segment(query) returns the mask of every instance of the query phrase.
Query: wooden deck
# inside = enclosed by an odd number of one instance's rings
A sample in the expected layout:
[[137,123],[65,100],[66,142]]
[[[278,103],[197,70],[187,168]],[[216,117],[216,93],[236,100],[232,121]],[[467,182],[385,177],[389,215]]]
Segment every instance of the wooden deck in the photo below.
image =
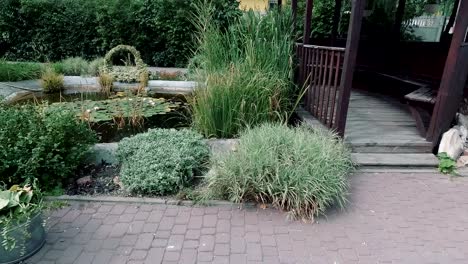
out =
[[388,152],[411,153],[430,153],[432,149],[431,144],[418,134],[415,121],[412,117],[407,106],[395,99],[384,95],[371,93],[365,91],[353,90],[351,96],[345,134],[345,141],[351,145],[353,152],[370,153],[384,153]]

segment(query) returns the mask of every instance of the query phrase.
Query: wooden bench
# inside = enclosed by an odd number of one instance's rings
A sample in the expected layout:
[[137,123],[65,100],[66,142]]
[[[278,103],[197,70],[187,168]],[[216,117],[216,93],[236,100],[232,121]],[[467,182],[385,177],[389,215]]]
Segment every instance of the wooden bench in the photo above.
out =
[[406,95],[404,95],[412,115],[416,122],[417,128],[422,137],[426,137],[427,129],[430,118],[437,98],[437,90],[432,89],[428,86],[422,86],[422,87]]

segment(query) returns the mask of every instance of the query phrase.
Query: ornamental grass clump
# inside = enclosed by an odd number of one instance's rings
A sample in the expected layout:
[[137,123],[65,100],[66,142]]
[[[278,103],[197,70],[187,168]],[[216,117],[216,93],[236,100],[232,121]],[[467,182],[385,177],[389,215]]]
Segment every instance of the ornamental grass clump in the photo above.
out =
[[50,67],[46,67],[46,68],[42,74],[41,79],[41,85],[44,93],[57,93],[63,90],[65,85],[64,82],[64,76],[61,74],[57,73]]
[[191,105],[193,117],[193,126],[206,137],[233,137],[246,127],[255,125],[268,121],[277,121],[285,119],[292,110],[293,89],[290,81],[292,74],[292,57],[293,45],[291,27],[291,17],[288,12],[282,12],[272,11],[262,15],[252,12],[247,12],[226,30],[221,30],[211,24],[213,8],[208,5],[202,5],[197,8],[196,24],[199,32],[198,40],[199,48],[192,60],[191,66],[194,78],[200,82],[199,88],[195,92]]
[[136,194],[146,195],[164,195],[173,194],[186,187],[190,186],[194,179],[194,175],[202,175],[209,158],[209,149],[200,134],[190,130],[160,129],[153,129],[145,133],[124,139],[119,143],[118,154],[122,164],[120,178],[126,190]]
[[206,185],[202,191],[202,196],[206,199],[227,199],[234,202],[240,202],[253,201],[263,203],[270,203],[274,206],[287,211],[295,218],[312,219],[316,215],[324,213],[325,209],[335,204],[341,207],[345,205],[348,185],[347,178],[353,170],[354,166],[351,160],[350,152],[339,138],[330,132],[322,130],[314,130],[304,127],[290,128],[280,124],[264,124],[258,127],[245,130],[240,137],[240,143],[236,151],[212,158],[214,165],[212,172],[206,176]]
[[0,82],[13,82],[25,80],[35,79],[39,79],[41,75],[42,71],[42,67],[40,63],[18,62],[11,62],[0,59]]

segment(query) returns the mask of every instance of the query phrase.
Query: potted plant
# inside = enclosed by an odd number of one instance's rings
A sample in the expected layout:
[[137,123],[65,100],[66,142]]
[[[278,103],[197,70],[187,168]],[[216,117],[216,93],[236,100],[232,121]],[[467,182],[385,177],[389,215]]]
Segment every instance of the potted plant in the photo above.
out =
[[28,185],[22,186],[14,185],[7,190],[0,187],[0,264],[4,264],[17,263],[35,254],[45,243],[45,232],[41,215],[43,205],[41,196],[39,191]]

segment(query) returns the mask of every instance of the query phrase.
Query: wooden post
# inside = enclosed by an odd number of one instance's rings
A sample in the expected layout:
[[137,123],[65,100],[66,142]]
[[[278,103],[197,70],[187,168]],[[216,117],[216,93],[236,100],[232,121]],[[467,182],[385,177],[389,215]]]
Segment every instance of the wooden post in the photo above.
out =
[[462,0],[460,5],[456,19],[453,35],[446,63],[437,97],[436,104],[433,112],[429,129],[427,135],[427,140],[432,141],[434,146],[438,143],[441,134],[449,128],[457,112],[463,97],[463,91],[467,81],[468,73],[468,43],[466,37],[468,29],[468,0]]
[[352,6],[351,15],[347,38],[346,51],[344,61],[339,94],[339,101],[337,107],[335,128],[337,133],[342,137],[344,137],[347,116],[351,91],[356,60],[359,43],[362,21],[363,12],[365,3],[365,0],[352,0]]
[[310,44],[311,25],[312,21],[313,2],[313,0],[307,0],[306,7],[306,11],[304,25],[304,32],[303,43],[306,44]]
[[393,32],[393,41],[394,39],[397,43],[400,39],[401,33],[401,27],[403,20],[404,13],[406,4],[406,0],[399,0],[398,3],[398,5],[395,16],[395,20]]
[[335,4],[333,18],[332,33],[331,31],[332,36],[331,37],[331,41],[332,45],[335,45],[335,43],[338,33],[338,27],[340,22],[341,14],[342,0],[335,0]]
[[296,36],[297,22],[297,16],[298,0],[292,0],[291,5],[292,13],[293,25],[293,29],[294,37],[298,37]]
[[449,20],[446,25],[445,29],[442,34],[440,40],[440,42],[445,43],[449,38],[449,32],[452,27],[453,27],[457,13],[459,5],[459,0],[455,0]]

